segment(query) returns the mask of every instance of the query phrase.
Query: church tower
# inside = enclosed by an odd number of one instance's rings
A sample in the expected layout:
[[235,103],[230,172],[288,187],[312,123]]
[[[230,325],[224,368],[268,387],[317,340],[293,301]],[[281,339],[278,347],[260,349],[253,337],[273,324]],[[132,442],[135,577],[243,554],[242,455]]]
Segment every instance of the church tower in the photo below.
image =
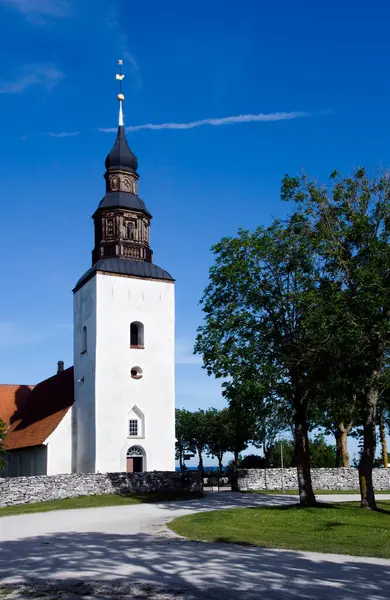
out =
[[[73,420],[73,472],[104,472],[174,470],[175,420],[174,407],[174,281],[170,274],[153,263],[150,242],[150,225],[152,217],[138,193],[138,160],[127,144],[121,107],[125,96],[119,93],[119,123],[115,142],[105,161],[106,193],[93,216],[95,237],[91,268],[83,275],[74,288],[74,358],[75,400]],[[116,79],[124,79],[121,72]]]

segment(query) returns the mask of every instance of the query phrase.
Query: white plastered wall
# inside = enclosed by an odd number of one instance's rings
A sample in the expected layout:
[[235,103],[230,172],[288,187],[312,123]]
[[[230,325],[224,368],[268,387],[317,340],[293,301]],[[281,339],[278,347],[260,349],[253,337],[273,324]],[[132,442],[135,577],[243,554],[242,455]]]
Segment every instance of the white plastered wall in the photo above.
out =
[[[175,415],[174,408],[174,284],[170,282],[124,277],[99,273],[75,294],[75,389],[77,424],[77,471],[117,472],[126,470],[126,453],[131,446],[141,446],[145,456],[144,470],[174,470]],[[130,323],[138,321],[144,325],[144,349],[130,349]],[[134,406],[144,417],[143,431],[136,437],[129,437],[128,422]],[[80,355],[82,328],[85,324],[88,329],[88,349],[86,354]],[[130,370],[136,366],[142,369],[143,375],[141,379],[131,379]],[[94,307],[85,312],[85,301],[91,302]],[[83,376],[84,382],[76,383]],[[85,292],[87,285],[91,291]],[[86,444],[85,437],[90,438]]]
[[62,420],[48,438],[45,443],[47,447],[47,475],[52,475],[72,472],[72,430],[71,417],[72,411],[70,408]]
[[[75,438],[73,445],[73,469],[77,472],[95,472],[96,456],[95,386],[96,354],[96,277],[90,280],[79,290],[74,295],[74,384],[75,396],[73,434]],[[82,330],[85,325],[87,329],[87,351],[82,354]]]

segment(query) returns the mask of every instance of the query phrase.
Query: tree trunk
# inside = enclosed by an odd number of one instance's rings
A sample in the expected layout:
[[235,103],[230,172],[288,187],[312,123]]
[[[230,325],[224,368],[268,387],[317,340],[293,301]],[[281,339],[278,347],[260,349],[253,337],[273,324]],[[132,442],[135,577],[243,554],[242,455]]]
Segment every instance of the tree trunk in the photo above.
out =
[[345,467],[350,467],[350,458],[348,450],[348,442],[347,437],[352,427],[352,422],[346,428],[343,422],[339,422],[337,425],[336,431],[335,429],[334,434],[336,441],[336,468]]
[[378,391],[372,387],[366,394],[363,418],[363,449],[358,467],[359,473],[359,481],[361,497],[361,508],[368,508],[376,510],[376,503],[372,480],[372,476],[373,462],[375,457],[376,441],[376,410],[378,398]]
[[308,439],[308,424],[306,416],[306,410],[300,405],[294,410],[295,438],[295,461],[297,468],[300,502],[301,506],[316,506],[316,501],[312,486],[310,467],[309,440]]
[[334,433],[336,444],[336,450],[335,467],[337,468],[341,468],[342,466],[342,456],[341,437],[341,433],[338,429],[334,431]]
[[270,468],[269,451],[266,442],[265,438],[263,441],[263,452],[265,460],[265,467],[266,469]]
[[202,450],[198,449],[199,458],[199,462],[198,469],[200,471],[201,475],[202,479],[204,475],[204,468],[203,463]]
[[234,450],[234,456],[232,473],[231,478],[231,487],[232,491],[238,491],[238,479],[237,472],[238,466],[239,454],[238,450]]
[[219,455],[218,457],[219,469],[219,475],[222,476],[223,472],[223,465],[222,463],[223,459],[223,455]]
[[179,451],[179,460],[180,472],[184,471],[183,470],[183,451],[181,448]]
[[388,454],[387,449],[386,432],[385,427],[384,412],[382,408],[380,415],[379,424],[379,428],[381,447],[383,467],[387,469],[388,467]]
[[347,429],[344,429],[341,433],[341,462],[342,462],[341,466],[344,467],[348,468],[350,465],[350,458],[348,450],[348,443],[347,439],[348,433]]

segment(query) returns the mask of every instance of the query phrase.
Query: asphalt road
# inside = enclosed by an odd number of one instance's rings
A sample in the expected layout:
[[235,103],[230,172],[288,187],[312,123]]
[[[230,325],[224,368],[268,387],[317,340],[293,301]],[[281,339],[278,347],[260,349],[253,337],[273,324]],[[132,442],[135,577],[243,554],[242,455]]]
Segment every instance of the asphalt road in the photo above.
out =
[[[201,500],[49,512],[0,518],[0,581],[12,598],[30,597],[49,598],[147,598],[228,598],[276,600],[334,600],[335,594],[339,600],[387,600],[390,596],[390,560],[256,548],[237,545],[187,541],[174,535],[165,526],[166,522],[179,516],[203,510],[294,503],[297,498],[224,492],[209,494]],[[322,501],[348,501],[358,496],[323,496]],[[15,585],[28,582],[23,588]]]

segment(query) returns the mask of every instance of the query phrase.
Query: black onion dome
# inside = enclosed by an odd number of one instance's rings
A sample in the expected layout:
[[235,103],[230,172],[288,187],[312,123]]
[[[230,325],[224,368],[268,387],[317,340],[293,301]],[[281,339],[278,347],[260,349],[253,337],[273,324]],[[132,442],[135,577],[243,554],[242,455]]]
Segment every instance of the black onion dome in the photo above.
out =
[[116,140],[113,147],[108,155],[106,159],[105,164],[107,170],[114,169],[120,169],[136,173],[138,166],[138,161],[136,156],[130,149],[126,140],[125,131],[123,126],[119,126]]

